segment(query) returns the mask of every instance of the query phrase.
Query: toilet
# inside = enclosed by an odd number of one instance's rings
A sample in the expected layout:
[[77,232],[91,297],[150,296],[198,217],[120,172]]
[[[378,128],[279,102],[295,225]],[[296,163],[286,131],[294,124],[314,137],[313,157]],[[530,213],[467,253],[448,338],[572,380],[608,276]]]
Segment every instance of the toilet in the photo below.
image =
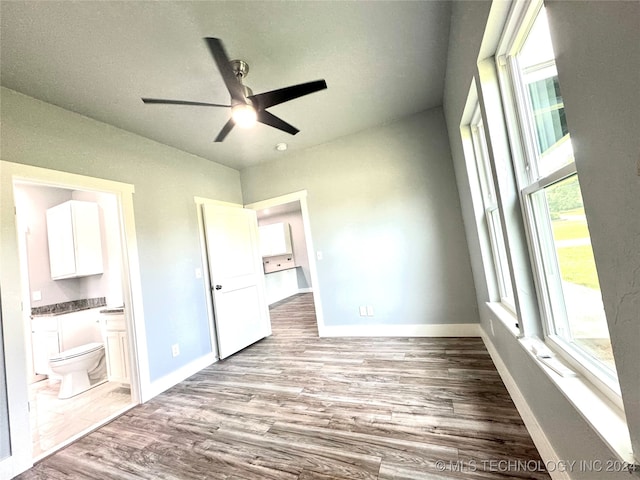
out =
[[90,377],[95,378],[95,370],[104,368],[105,349],[103,344],[95,342],[68,349],[53,356],[49,360],[49,365],[52,372],[56,375],[61,377],[61,383],[58,398],[63,399],[69,398],[84,392],[96,384],[92,383]]

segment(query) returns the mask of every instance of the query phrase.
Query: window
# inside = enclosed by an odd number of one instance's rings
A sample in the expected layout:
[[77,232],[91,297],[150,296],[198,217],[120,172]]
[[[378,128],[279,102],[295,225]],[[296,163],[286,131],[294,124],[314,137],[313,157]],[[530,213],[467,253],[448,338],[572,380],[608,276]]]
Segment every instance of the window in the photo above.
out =
[[515,310],[513,296],[513,292],[511,280],[511,274],[509,268],[506,249],[496,193],[491,166],[489,158],[484,126],[479,105],[474,112],[470,127],[474,153],[478,174],[483,204],[492,252],[493,261],[497,279],[500,301],[513,311]]
[[547,342],[567,356],[586,373],[615,392],[619,392],[615,367],[583,202],[559,80],[544,7],[540,7],[530,23],[531,27],[526,35],[515,41],[506,49],[504,57],[498,59],[503,95],[509,115],[509,133],[531,251],[533,267]]

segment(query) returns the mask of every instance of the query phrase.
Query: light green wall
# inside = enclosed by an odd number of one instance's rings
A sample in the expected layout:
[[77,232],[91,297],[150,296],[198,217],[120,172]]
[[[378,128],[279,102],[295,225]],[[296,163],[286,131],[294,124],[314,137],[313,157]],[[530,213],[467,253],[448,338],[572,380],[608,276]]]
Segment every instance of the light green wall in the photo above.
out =
[[[155,380],[204,355],[211,351],[203,279],[195,279],[195,268],[202,268],[200,245],[194,196],[238,203],[242,200],[238,171],[183,152],[6,89],[1,89],[1,145],[0,156],[3,161],[26,164],[127,183],[135,185],[134,204],[151,381]],[[181,354],[174,359],[171,354],[172,343],[179,343]],[[21,321],[13,318],[4,321]]]
[[[444,324],[477,322],[474,288],[442,110],[438,108],[384,126],[364,131],[315,148],[300,152],[290,151],[277,161],[244,169],[240,172],[245,203],[250,203],[301,190],[307,190],[312,236],[315,249],[322,252],[323,259],[317,262],[325,324],[329,326],[368,324]],[[375,317],[359,317],[359,305],[374,306]]]

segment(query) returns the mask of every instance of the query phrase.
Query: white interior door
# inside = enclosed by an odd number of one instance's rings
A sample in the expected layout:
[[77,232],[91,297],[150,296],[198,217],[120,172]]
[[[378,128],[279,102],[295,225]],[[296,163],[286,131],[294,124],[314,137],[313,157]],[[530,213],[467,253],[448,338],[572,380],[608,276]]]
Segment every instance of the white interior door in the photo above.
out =
[[271,327],[264,286],[264,276],[259,247],[256,211],[241,208],[204,204],[203,213],[208,263],[214,307],[214,313],[219,356],[223,359],[271,334]]

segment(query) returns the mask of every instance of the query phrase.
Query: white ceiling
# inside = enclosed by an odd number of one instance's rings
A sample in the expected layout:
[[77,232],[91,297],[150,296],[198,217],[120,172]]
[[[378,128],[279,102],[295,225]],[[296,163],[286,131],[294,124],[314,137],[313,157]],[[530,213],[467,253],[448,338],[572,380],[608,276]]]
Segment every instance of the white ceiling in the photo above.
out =
[[[1,1],[0,80],[3,86],[171,146],[238,169],[317,145],[442,104],[451,3],[436,1],[249,1],[119,1],[27,1]],[[229,96],[203,39],[208,36],[221,38],[230,57],[244,59],[251,67],[245,83],[257,93],[324,78],[329,89],[268,109],[301,130],[295,137],[261,124],[250,130],[234,129],[222,144],[212,142],[229,117],[228,108],[143,105],[142,96],[229,104]],[[276,152],[273,146],[281,141],[289,143],[288,153]]]

